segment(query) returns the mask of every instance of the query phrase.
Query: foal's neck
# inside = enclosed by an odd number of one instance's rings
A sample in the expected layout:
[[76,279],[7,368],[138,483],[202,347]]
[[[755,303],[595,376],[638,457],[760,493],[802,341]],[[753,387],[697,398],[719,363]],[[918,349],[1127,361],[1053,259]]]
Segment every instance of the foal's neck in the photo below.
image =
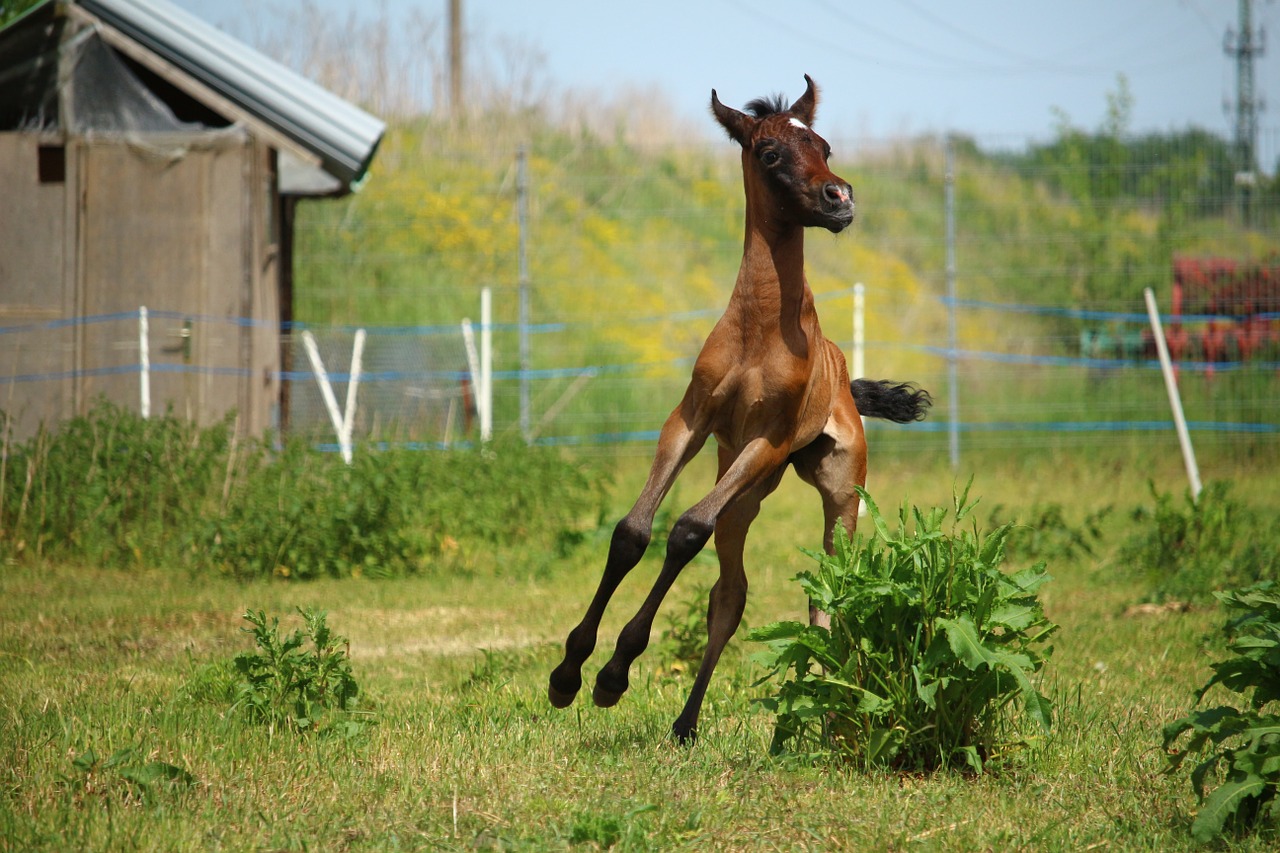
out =
[[749,309],[746,313],[759,325],[791,325],[799,321],[806,312],[812,310],[812,299],[804,274],[804,227],[797,226],[775,229],[757,226],[748,214],[743,256],[732,300]]

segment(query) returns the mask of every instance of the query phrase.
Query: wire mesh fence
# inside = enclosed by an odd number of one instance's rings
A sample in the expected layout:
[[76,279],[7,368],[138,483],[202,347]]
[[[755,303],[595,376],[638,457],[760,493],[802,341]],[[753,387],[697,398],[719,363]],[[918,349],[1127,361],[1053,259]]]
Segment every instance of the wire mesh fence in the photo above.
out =
[[[353,419],[353,435],[362,440],[391,441],[439,446],[469,440],[475,429],[474,379],[469,368],[459,328],[369,328],[362,354]],[[295,329],[284,339],[284,346],[292,352],[290,363],[297,368],[284,374],[287,397],[287,428],[292,433],[327,441],[333,438],[333,426],[324,401],[319,377],[310,366],[301,342],[301,329]],[[351,366],[356,328],[310,328],[325,369],[342,405],[346,405],[346,386],[351,380]]]
[[[1173,426],[1145,317],[1092,314],[1093,322],[1077,339],[1049,336],[1018,352],[867,341],[867,362],[910,362],[921,366],[906,377],[933,391],[937,403],[930,421],[906,427],[872,427],[912,446],[941,447],[944,432],[956,428],[967,447],[1015,446],[1054,440],[1108,442],[1156,433],[1171,439]],[[328,382],[341,416],[351,418],[354,443],[387,442],[438,449],[478,440],[477,378],[459,327],[369,327],[358,374],[352,374],[355,327],[296,328],[282,338],[294,369],[280,372],[282,429],[327,448],[336,446],[336,425],[324,401],[323,384]],[[8,411],[19,418],[55,421],[71,414],[71,385],[126,405],[185,416],[199,409],[202,395],[233,395],[218,388],[240,381],[240,372],[213,364],[166,363],[161,347],[144,361],[138,314],[83,318],[80,322],[0,328],[0,348],[11,371],[0,382],[12,388],[38,386],[39,392],[23,394],[39,411]],[[519,385],[523,377],[531,385],[528,441],[588,447],[651,442],[684,389],[693,357],[666,360],[624,363],[580,360],[528,371],[497,370],[493,382],[496,434],[520,436]],[[1204,351],[1188,344],[1177,364],[1184,407],[1197,441],[1280,440],[1280,313],[1263,317],[1267,330],[1245,360],[1229,347],[1217,361],[1197,358]],[[75,334],[81,326],[93,327],[113,361],[83,371],[59,369],[57,338]],[[564,350],[593,329],[576,324],[543,324],[532,338],[535,352]],[[998,324],[1000,315],[1031,306],[982,304],[958,306],[958,311],[982,323]],[[951,359],[958,363],[959,409],[950,411],[945,392]],[[494,328],[495,350],[515,350],[517,329],[502,325]],[[228,321],[206,319],[191,323],[192,337],[214,334]],[[300,343],[303,331],[313,335],[322,366],[313,369]],[[1176,332],[1169,337],[1195,337],[1194,329],[1167,314]],[[847,349],[853,346],[850,323],[844,334],[828,329]],[[704,318],[685,319],[699,334],[710,325]],[[1213,321],[1197,318],[1204,336]]]
[[[928,422],[906,427],[873,426],[877,439],[940,450],[953,430],[965,447],[1015,447],[1057,442],[1173,441],[1173,429],[1142,301],[1144,287],[1156,291],[1193,436],[1200,442],[1280,442],[1280,182],[1264,170],[1261,183],[1240,183],[1227,145],[1186,134],[1161,148],[1132,143],[1102,156],[1095,136],[1008,145],[955,139],[954,171],[947,173],[943,139],[836,142],[835,170],[853,183],[861,212],[852,234],[810,236],[805,254],[825,333],[849,352],[853,347],[853,282],[866,283],[865,359],[869,376],[914,381],[933,392],[936,406]],[[278,429],[327,445],[334,443],[334,419],[300,340],[311,333],[337,402],[344,407],[357,327],[367,333],[351,422],[353,439],[445,447],[478,439],[477,377],[460,322],[477,314],[481,286],[494,289],[492,416],[495,432],[548,444],[646,449],[683,390],[700,343],[715,323],[732,287],[741,248],[740,160],[731,146],[661,150],[552,140],[533,145],[525,221],[516,217],[515,149],[496,143],[420,164],[423,142],[392,139],[383,154],[390,169],[417,168],[418,181],[372,181],[359,197],[299,216],[297,316],[342,316],[356,303],[375,321],[337,326],[313,322],[280,330]],[[224,388],[242,378],[216,354],[233,348],[245,320],[188,316],[180,306],[157,306],[149,344],[139,333],[136,312],[0,327],[0,407],[28,422],[66,418],[97,393],[140,405],[144,376],[149,378],[154,411],[186,412],[201,398],[235,396]],[[529,363],[521,364],[517,272],[524,244],[532,298]],[[947,298],[947,180],[952,182],[956,298]],[[1258,150],[1275,151],[1280,134],[1269,130]]]

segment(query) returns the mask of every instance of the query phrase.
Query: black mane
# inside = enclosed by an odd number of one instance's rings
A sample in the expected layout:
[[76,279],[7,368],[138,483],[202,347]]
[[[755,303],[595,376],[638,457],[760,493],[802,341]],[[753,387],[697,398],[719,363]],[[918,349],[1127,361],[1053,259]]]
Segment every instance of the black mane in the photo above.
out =
[[789,108],[783,95],[777,94],[770,97],[763,97],[755,99],[746,104],[744,110],[758,119],[768,116],[787,112]]

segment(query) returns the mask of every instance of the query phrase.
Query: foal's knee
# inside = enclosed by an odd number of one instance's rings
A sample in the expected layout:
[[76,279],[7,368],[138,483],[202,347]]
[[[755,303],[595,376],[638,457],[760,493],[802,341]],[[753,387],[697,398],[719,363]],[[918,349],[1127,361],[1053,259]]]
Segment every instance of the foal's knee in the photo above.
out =
[[708,613],[709,617],[722,608],[729,608],[729,612],[736,611],[740,615],[745,606],[748,588],[747,578],[743,575],[733,579],[722,576],[711,589],[709,596],[709,604]]
[[616,525],[612,536],[608,563],[629,569],[637,564],[644,555],[651,538],[651,529],[626,516]]
[[714,522],[699,519],[686,512],[678,520],[673,527],[668,538],[667,551],[667,561],[683,566],[695,557],[709,540],[714,530]]

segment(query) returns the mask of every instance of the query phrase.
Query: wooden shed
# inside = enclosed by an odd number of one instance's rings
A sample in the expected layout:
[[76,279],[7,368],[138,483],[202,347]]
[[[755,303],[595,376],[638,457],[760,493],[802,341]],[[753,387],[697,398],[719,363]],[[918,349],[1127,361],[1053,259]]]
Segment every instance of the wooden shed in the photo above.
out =
[[148,380],[150,403],[209,424],[236,410],[242,431],[258,435],[288,418],[281,373],[289,367],[283,334],[291,318],[293,214],[299,199],[347,194],[362,182],[385,129],[383,123],[165,0],[45,0],[0,32],[0,403],[18,437],[86,410],[100,397],[131,407],[139,404],[140,377]]

